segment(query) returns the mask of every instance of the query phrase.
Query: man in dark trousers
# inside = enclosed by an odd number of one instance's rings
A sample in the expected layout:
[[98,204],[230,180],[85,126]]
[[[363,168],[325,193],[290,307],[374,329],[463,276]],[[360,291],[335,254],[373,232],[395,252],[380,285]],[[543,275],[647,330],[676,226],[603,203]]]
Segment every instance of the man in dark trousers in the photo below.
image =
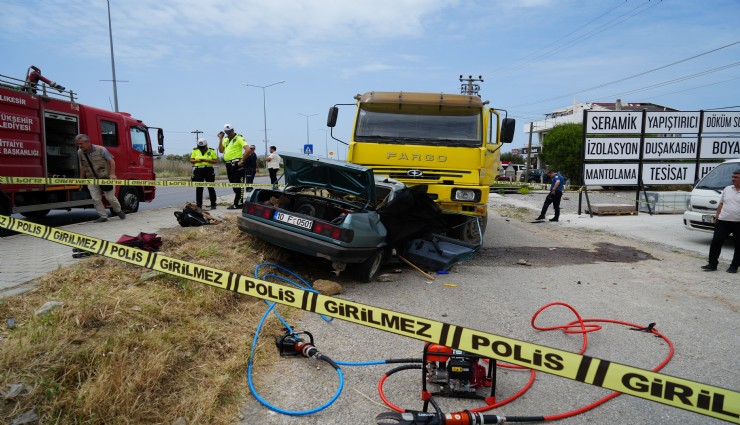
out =
[[[257,156],[255,152],[256,148],[256,145],[251,145],[247,150],[246,156],[244,164],[245,168],[245,183],[248,185],[252,185],[256,174],[257,164]],[[246,189],[247,192],[250,192],[254,189],[251,186]]]
[[[223,154],[223,158],[226,165],[228,180],[232,183],[244,183],[244,163],[246,159],[246,154],[249,150],[245,148],[246,142],[242,136],[235,133],[233,126],[229,124],[225,124],[224,131],[218,133],[219,143],[218,150]],[[235,195],[233,203],[226,209],[237,209],[242,207],[242,199],[243,187],[233,188]]]
[[560,209],[560,202],[563,194],[564,178],[560,174],[553,170],[547,170],[546,172],[551,180],[551,184],[550,191],[546,198],[539,216],[535,220],[544,220],[550,204],[553,204],[555,214],[553,218],[548,221],[555,222],[559,221]]
[[729,267],[726,271],[729,273],[737,273],[740,262],[740,168],[734,170],[731,178],[732,184],[724,188],[720,200],[715,218],[715,226],[714,233],[709,252],[708,264],[700,268],[706,271],[716,271],[718,267],[720,253],[723,245],[727,237],[732,233],[734,234],[734,241],[735,247],[732,261]]
[[[217,163],[217,154],[214,149],[208,147],[207,139],[198,139],[196,148],[192,149],[190,161],[193,165],[192,176],[192,181],[197,182],[215,182],[215,171],[213,166]],[[216,192],[214,187],[208,187],[210,202],[210,209],[215,211],[216,207]],[[202,209],[203,187],[196,187],[196,205]]]

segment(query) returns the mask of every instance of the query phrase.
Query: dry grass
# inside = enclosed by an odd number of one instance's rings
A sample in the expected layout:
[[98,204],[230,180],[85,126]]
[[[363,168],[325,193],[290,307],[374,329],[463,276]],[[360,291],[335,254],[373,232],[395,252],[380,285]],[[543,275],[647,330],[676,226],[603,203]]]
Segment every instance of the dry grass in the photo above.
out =
[[[166,275],[144,278],[149,270],[102,257],[91,257],[71,267],[60,269],[40,279],[38,289],[20,296],[0,301],[0,311],[4,318],[13,317],[17,326],[14,330],[3,329],[0,333],[0,358],[2,391],[12,384],[27,384],[30,393],[0,403],[0,423],[9,423],[21,413],[35,407],[42,424],[82,424],[169,424],[181,416],[189,423],[232,424],[248,391],[245,378],[247,358],[256,325],[266,306],[262,301],[220,290],[195,282]],[[164,233],[162,254],[244,274],[251,275],[256,264],[280,253],[237,230],[233,219],[222,224],[193,228],[172,229]],[[63,306],[47,316],[36,317],[33,312],[49,300],[64,302]],[[272,363],[277,355],[271,342],[258,351],[261,365]],[[266,335],[278,334],[280,324],[271,320],[265,330]]]
[[[171,159],[161,158],[154,161],[154,170],[158,178],[190,177],[192,174],[192,164],[180,159]],[[215,172],[217,176],[226,176],[226,167],[221,162],[215,168]]]

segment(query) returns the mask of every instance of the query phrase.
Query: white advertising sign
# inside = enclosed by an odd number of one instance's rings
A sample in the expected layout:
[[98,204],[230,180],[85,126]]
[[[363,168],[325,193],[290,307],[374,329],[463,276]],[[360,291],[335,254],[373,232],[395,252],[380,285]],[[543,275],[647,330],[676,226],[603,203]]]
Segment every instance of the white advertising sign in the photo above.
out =
[[694,138],[661,137],[663,138],[645,138],[644,150],[643,155],[643,159],[648,160],[691,159],[696,159],[698,139]]
[[673,134],[682,133],[699,133],[700,121],[700,112],[646,112],[646,122],[645,133]]
[[699,173],[698,178],[700,179],[702,178],[721,163],[700,163],[699,166]]
[[643,171],[642,176],[643,184],[647,185],[656,184],[660,185],[677,184],[693,184],[696,167],[695,163],[651,163],[647,164],[643,164]]
[[586,133],[591,134],[640,134],[642,129],[642,112],[638,111],[632,112],[615,111],[601,112],[587,111]]
[[708,111],[704,113],[704,122],[702,132],[705,133],[740,133],[740,112],[736,111],[728,112],[710,112]]
[[701,156],[702,159],[729,159],[740,158],[740,137],[702,137]]
[[584,164],[584,184],[587,185],[611,186],[628,185],[637,185],[638,179],[638,168],[639,164],[636,163],[632,164]]
[[586,138],[585,157],[586,160],[638,160],[639,156],[640,138]]

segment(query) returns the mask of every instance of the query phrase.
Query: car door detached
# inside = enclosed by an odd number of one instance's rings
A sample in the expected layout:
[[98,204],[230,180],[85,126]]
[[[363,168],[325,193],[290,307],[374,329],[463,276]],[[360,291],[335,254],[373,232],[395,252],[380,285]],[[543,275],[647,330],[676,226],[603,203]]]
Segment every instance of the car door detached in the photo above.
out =
[[357,279],[364,283],[368,283],[373,281],[379,270],[385,257],[385,249],[377,249],[374,253],[363,262],[355,265],[353,271]]

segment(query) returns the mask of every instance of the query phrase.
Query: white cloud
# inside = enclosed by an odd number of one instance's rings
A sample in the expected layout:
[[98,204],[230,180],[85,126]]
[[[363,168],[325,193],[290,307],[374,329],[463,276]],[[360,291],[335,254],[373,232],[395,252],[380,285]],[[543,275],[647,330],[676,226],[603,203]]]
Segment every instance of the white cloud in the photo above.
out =
[[[130,63],[145,66],[149,62],[185,55],[193,49],[189,45],[200,44],[209,39],[229,41],[214,42],[207,53],[219,56],[238,48],[241,54],[287,66],[308,66],[331,57],[341,57],[341,50],[353,45],[374,44],[388,39],[423,37],[429,30],[430,18],[442,9],[456,5],[459,0],[378,0],[371,2],[329,0],[323,1],[251,0],[110,0],[116,56]],[[86,0],[42,1],[10,0],[10,4],[4,4],[0,25],[8,30],[0,38],[28,39],[32,37],[42,42],[68,40],[64,47],[77,54],[101,57],[107,56],[108,22],[106,1],[91,2]],[[276,45],[282,49],[275,55]]]

